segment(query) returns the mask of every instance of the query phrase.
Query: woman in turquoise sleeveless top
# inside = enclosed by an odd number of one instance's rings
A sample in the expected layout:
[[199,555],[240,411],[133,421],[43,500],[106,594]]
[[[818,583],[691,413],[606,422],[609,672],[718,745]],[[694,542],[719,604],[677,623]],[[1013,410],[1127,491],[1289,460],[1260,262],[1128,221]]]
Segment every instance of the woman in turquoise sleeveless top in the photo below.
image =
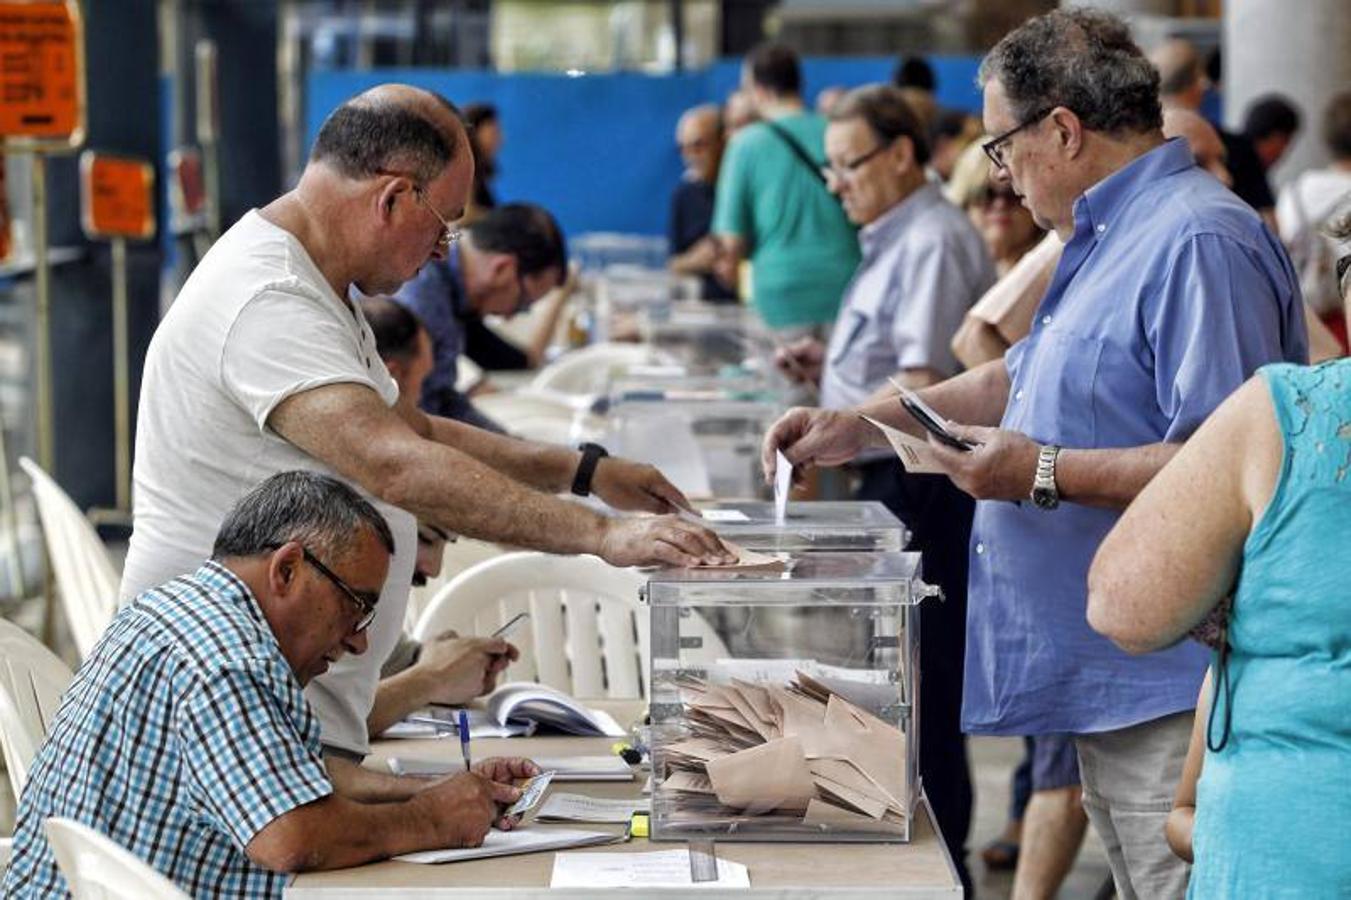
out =
[[1351,359],[1309,367],[1269,365],[1221,406],[1138,497],[1103,544],[1090,576],[1089,618],[1094,627],[1131,652],[1146,652],[1178,640],[1232,590],[1226,643],[1212,662],[1213,708],[1203,730],[1207,746],[1197,791],[1190,898],[1351,897],[1351,535]]

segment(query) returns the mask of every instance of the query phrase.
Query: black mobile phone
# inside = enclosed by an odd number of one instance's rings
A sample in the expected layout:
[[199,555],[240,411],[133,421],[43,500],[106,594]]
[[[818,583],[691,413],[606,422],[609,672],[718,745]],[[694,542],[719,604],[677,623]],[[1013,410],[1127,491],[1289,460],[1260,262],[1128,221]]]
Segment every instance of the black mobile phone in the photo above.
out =
[[959,451],[969,452],[979,444],[954,435],[937,419],[935,414],[915,395],[893,382],[898,389],[898,400],[906,411],[923,427],[941,443]]

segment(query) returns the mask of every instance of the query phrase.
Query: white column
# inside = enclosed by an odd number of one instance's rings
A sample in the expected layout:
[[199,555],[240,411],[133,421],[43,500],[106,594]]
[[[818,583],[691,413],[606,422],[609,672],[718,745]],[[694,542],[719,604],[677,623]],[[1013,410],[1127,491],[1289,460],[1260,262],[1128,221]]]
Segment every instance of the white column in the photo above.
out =
[[1223,27],[1223,81],[1225,122],[1232,130],[1241,127],[1243,115],[1253,99],[1275,91],[1286,96],[1300,109],[1302,126],[1296,141],[1272,175],[1274,189],[1307,168],[1325,165],[1330,160],[1321,138],[1321,120],[1328,100],[1337,93],[1351,89],[1351,4],[1345,0],[1226,0]]

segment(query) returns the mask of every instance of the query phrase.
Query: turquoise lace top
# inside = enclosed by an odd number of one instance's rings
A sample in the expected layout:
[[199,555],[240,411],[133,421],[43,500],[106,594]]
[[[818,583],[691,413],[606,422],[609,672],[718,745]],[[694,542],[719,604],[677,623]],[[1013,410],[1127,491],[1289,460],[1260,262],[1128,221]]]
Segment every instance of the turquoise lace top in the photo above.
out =
[[1189,894],[1192,898],[1351,897],[1351,359],[1314,366],[1271,365],[1260,370],[1270,390],[1284,445],[1282,465],[1273,497],[1244,544],[1240,579],[1229,626],[1229,693],[1219,690],[1211,738],[1216,746],[1227,715],[1230,735],[1218,751],[1207,750],[1200,782],[1193,838],[1195,859]]

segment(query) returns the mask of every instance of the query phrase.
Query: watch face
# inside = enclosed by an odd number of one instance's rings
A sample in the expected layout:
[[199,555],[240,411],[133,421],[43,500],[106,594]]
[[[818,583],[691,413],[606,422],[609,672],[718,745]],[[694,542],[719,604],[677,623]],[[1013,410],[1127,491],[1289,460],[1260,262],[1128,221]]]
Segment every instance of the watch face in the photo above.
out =
[[1044,510],[1048,510],[1055,509],[1059,503],[1059,499],[1055,492],[1047,488],[1037,487],[1032,491],[1032,500],[1037,507]]

